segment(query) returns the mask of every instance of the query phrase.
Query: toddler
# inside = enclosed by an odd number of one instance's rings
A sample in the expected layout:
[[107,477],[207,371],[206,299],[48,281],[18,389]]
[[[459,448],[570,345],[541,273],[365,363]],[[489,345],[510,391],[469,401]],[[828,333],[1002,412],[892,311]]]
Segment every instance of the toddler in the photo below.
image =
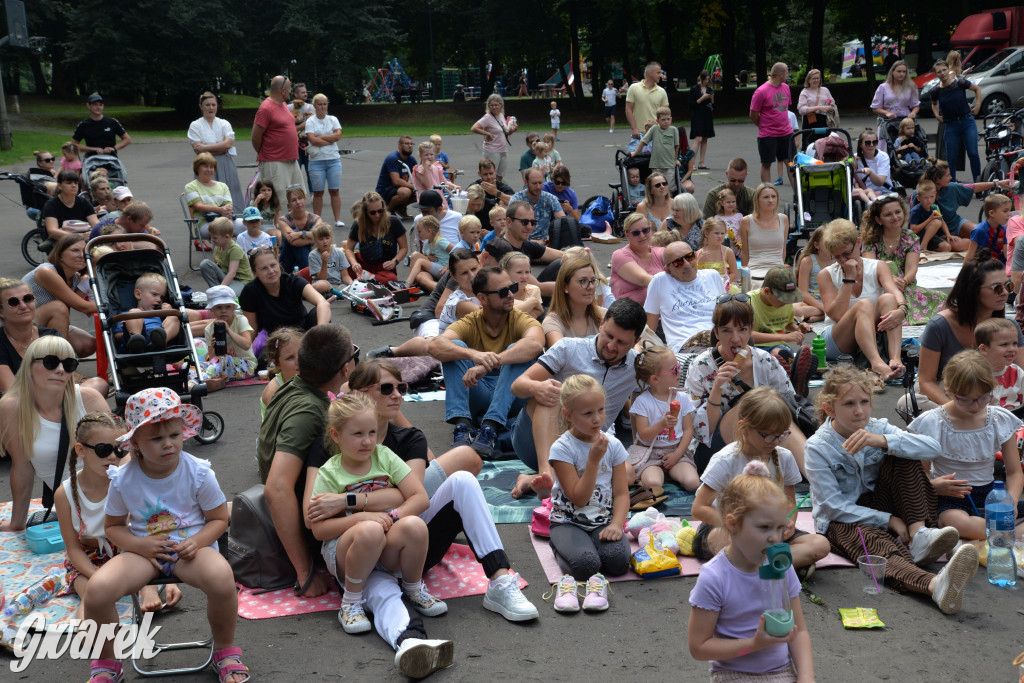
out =
[[298,373],[298,350],[303,334],[303,330],[292,327],[281,327],[267,337],[265,348],[268,364],[268,370],[272,376],[262,392],[260,400],[261,422],[265,416],[266,407],[277,390]]
[[557,139],[558,131],[560,127],[560,111],[556,102],[557,101],[550,101],[550,110],[549,115],[551,123],[551,134]]
[[[162,318],[154,317],[123,321],[121,329],[122,350],[133,354],[142,353],[148,350],[160,350],[166,348],[168,340],[174,340],[180,332],[180,320],[176,315]],[[128,312],[171,310],[172,306],[166,300],[168,296],[168,287],[166,279],[158,273],[145,273],[136,280],[134,295],[137,301],[137,306]]]
[[112,473],[105,510],[106,537],[122,551],[102,566],[90,579],[84,602],[84,616],[98,624],[101,642],[87,644],[100,650],[101,658],[91,661],[91,675],[99,681],[103,675],[121,681],[121,663],[113,659],[114,639],[102,636],[118,622],[115,603],[122,595],[138,590],[157,576],[175,577],[207,594],[207,615],[213,635],[213,667],[223,683],[242,683],[249,680],[248,668],[241,662],[242,652],[234,643],[237,614],[237,596],[232,568],[218,550],[217,540],[228,528],[227,502],[209,462],[200,460],[182,450],[183,440],[196,435],[203,421],[202,412],[195,406],[182,404],[178,395],[168,388],[151,388],[132,395],[126,403],[125,418],[129,431],[117,439],[117,443],[131,446],[134,459]]
[[1017,414],[1024,405],[1024,371],[1013,362],[1018,350],[1019,330],[1013,321],[999,317],[993,317],[980,322],[975,328],[975,340],[979,350],[992,367],[995,384],[993,391],[992,403]]
[[311,231],[315,248],[310,251],[309,258],[309,269],[314,288],[323,295],[329,296],[333,289],[337,290],[353,282],[349,271],[350,265],[342,249],[334,245],[333,232],[331,226],[323,222],[318,222]]
[[558,166],[563,165],[561,156],[559,152],[555,147],[556,137],[550,133],[545,133],[541,139],[548,147],[552,161],[552,170]]
[[964,257],[964,262],[971,261],[978,248],[988,248],[992,253],[992,257],[998,259],[1005,265],[1007,261],[1007,248],[1006,225],[1012,213],[1012,200],[1004,194],[992,194],[985,198],[983,206],[983,213],[985,220],[975,226],[972,230],[970,236],[970,242]]
[[803,299],[803,294],[796,285],[796,278],[792,269],[787,266],[775,266],[768,270],[763,280],[762,288],[749,293],[750,303],[754,312],[754,320],[752,338],[754,344],[768,351],[777,357],[783,356],[787,362],[792,359],[791,344],[801,345],[805,335],[813,330],[809,323],[796,323],[794,309]]
[[731,246],[735,257],[739,257],[741,247],[738,241],[739,228],[743,215],[737,209],[737,201],[735,193],[730,188],[725,188],[718,193],[716,204],[717,209],[716,216],[725,223],[727,231],[727,245]]
[[481,252],[484,246],[493,239],[498,238],[503,238],[507,227],[506,208],[498,204],[493,207],[488,213],[488,217],[492,230],[480,241]]
[[605,392],[598,380],[587,375],[577,374],[566,379],[560,388],[559,402],[563,432],[551,447],[549,459],[556,480],[551,493],[550,544],[560,567],[566,572],[555,586],[554,610],[561,612],[577,612],[580,608],[577,592],[577,581],[587,580],[583,609],[587,611],[605,611],[608,607],[608,582],[604,574],[615,576],[624,574],[629,570],[630,546],[622,532],[629,506],[629,495],[626,470],[627,452],[620,442],[602,432],[605,410]]
[[530,258],[518,251],[513,251],[506,254],[499,263],[499,267],[509,275],[515,290],[513,291],[515,308],[536,318],[540,316],[544,310],[539,287],[529,282],[531,275]]
[[200,270],[207,286],[226,285],[238,295],[244,286],[254,278],[246,253],[234,239],[234,225],[232,219],[225,217],[219,217],[208,224],[211,241],[214,245],[213,260],[205,259],[200,263]]
[[411,255],[411,263],[408,279],[410,284],[425,288],[424,291],[431,292],[437,284],[436,280],[447,270],[450,252],[456,247],[440,234],[440,224],[435,216],[422,216],[416,223],[415,229],[417,234],[417,248]]
[[466,248],[476,253],[480,253],[480,238],[482,231],[482,225],[479,219],[473,215],[466,215],[458,222],[458,229],[461,240],[455,244],[453,248]]
[[540,169],[543,175],[544,182],[551,181],[551,172],[554,166],[554,160],[551,155],[552,147],[540,139],[533,144],[533,152],[535,157],[532,163],[532,167]]
[[724,221],[715,216],[705,220],[702,229],[702,245],[697,254],[696,265],[698,269],[708,269],[715,270],[722,278],[726,293],[740,293],[740,282],[735,253],[724,245],[727,238],[727,228]]
[[435,157],[436,162],[441,166],[447,179],[453,182],[455,175],[450,169],[450,160],[447,154],[441,150],[443,142],[441,135],[434,134],[429,137],[429,141],[434,145]]
[[937,196],[937,187],[933,181],[922,178],[916,188],[917,203],[911,208],[909,216],[909,229],[916,234],[924,249],[941,252],[956,251],[964,251],[967,247],[959,237],[952,236],[936,202]]
[[922,148],[918,145],[915,137],[916,127],[914,119],[907,117],[900,122],[898,130],[898,135],[894,143],[897,156],[906,162],[915,163],[922,161]]
[[73,142],[64,142],[61,149],[62,153],[61,166],[60,171],[71,171],[80,174],[82,169],[82,162],[79,156],[78,146]]
[[633,209],[645,198],[645,188],[640,179],[640,169],[636,167],[627,168],[627,176],[628,186],[627,191],[630,204]]
[[638,385],[644,389],[633,401],[630,408],[636,442],[627,451],[631,468],[643,485],[650,487],[661,486],[665,480],[665,473],[687,491],[695,491],[699,485],[699,478],[691,456],[687,452],[693,433],[693,415],[695,407],[686,392],[678,391],[680,366],[673,352],[667,346],[650,345],[635,358],[634,365]]
[[446,187],[450,192],[457,193],[462,189],[446,179],[443,166],[436,161],[434,145],[429,140],[418,145],[419,156],[421,163],[413,167],[412,179],[418,199],[423,192],[438,187]]
[[[245,316],[236,314],[236,303],[234,291],[229,287],[218,285],[207,290],[207,309],[210,313],[210,321],[206,326],[204,335],[207,348],[207,359],[199,363],[204,379],[224,378],[230,380],[241,380],[255,377],[257,370],[257,360],[252,350],[254,331]],[[218,353],[218,343],[223,343],[223,353]]]

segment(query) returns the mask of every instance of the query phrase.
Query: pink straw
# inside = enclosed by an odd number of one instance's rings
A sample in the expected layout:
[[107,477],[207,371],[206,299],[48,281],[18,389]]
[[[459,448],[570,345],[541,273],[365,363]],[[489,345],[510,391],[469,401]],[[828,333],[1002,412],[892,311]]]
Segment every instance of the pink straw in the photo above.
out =
[[881,592],[875,575],[873,569],[873,565],[871,562],[871,555],[867,547],[865,538],[859,525],[857,530],[865,552],[865,558],[868,563],[869,571],[871,574],[877,594]]

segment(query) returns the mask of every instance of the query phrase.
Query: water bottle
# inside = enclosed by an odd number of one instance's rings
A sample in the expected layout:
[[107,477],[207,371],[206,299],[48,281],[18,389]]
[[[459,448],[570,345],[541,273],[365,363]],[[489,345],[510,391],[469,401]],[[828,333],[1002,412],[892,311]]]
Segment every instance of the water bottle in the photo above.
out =
[[826,356],[826,344],[825,339],[821,336],[816,336],[812,341],[812,352],[817,358],[817,367],[819,371],[823,371],[827,369]]
[[1016,565],[1013,548],[1015,540],[1014,535],[1014,526],[1016,507],[1011,496],[1006,492],[1004,482],[996,480],[993,484],[993,488],[986,498],[985,505],[986,535],[988,543],[987,573],[989,582],[1000,587],[1014,586],[1016,577]]

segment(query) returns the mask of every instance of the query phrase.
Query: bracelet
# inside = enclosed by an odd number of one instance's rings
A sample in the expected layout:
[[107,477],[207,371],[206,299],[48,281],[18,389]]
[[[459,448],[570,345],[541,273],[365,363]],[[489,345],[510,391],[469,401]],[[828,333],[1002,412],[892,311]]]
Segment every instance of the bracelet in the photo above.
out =
[[843,278],[842,281],[843,284],[855,284],[857,280],[853,279]]
[[721,407],[722,403],[721,402],[717,403],[712,402],[710,398],[706,401],[709,405],[717,407]]

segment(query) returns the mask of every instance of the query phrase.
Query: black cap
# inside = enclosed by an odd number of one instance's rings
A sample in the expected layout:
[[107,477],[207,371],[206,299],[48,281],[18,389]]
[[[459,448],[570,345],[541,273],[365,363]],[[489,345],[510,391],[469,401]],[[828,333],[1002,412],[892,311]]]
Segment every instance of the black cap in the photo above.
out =
[[438,191],[432,190],[428,190],[421,193],[419,199],[418,203],[420,207],[438,209],[442,207],[443,199]]
[[104,102],[103,97],[97,93],[92,93],[87,99],[87,104],[91,104],[97,102]]

